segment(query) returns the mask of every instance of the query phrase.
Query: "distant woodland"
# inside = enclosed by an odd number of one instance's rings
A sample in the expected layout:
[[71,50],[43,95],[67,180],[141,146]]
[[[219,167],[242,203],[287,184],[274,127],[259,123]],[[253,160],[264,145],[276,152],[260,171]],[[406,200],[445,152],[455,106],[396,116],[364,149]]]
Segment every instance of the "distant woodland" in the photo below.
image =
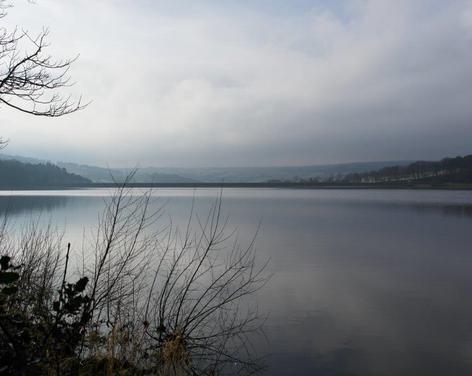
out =
[[346,175],[341,181],[348,183],[423,183],[439,184],[444,183],[472,183],[472,155],[468,155],[463,157],[459,156],[452,158],[446,158],[439,161],[419,161],[403,166],[396,166],[383,168],[378,170],[365,173],[354,173]]
[[65,169],[49,163],[41,164],[35,164],[25,163],[14,160],[0,160],[0,188],[4,189],[13,188],[41,188],[78,186],[91,183],[90,180],[78,175],[69,173]]
[[[439,161],[419,161],[408,164],[390,166],[367,172],[360,172],[342,173],[338,171],[330,176],[326,177],[326,172],[308,179],[297,178],[280,180],[272,179],[262,182],[254,182],[248,179],[239,183],[216,183],[200,182],[174,174],[148,174],[147,170],[136,179],[131,185],[194,186],[226,186],[239,185],[248,187],[261,185],[268,186],[330,186],[385,185],[400,186],[421,185],[442,186],[450,184],[472,184],[472,154],[462,157],[446,158]],[[93,167],[88,167],[83,171],[87,177],[68,171],[64,168],[51,163],[30,163],[13,159],[0,159],[0,189],[23,189],[96,186],[111,184],[90,178],[89,170]],[[102,169],[95,167],[103,175]],[[152,175],[155,179],[149,179]],[[358,167],[353,163],[354,168]]]

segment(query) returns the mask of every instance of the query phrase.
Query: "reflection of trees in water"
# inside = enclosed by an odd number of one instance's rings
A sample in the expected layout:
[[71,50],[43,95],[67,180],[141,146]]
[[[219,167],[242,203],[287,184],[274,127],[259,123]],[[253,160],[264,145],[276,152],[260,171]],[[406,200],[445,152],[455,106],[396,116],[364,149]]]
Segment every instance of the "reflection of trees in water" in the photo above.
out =
[[70,197],[62,196],[5,196],[0,198],[0,215],[14,215],[36,211],[45,212],[65,207],[70,199]]
[[375,210],[375,208],[392,211],[403,211],[406,209],[412,210],[421,214],[441,214],[445,216],[472,217],[472,203],[458,203],[410,202],[409,201],[401,202],[373,201],[352,201],[348,200],[344,201],[330,201],[332,200],[324,202],[316,202],[318,203],[335,207],[343,206],[352,208],[357,207],[361,210],[370,208]]
[[444,215],[447,216],[468,217],[472,217],[472,205],[464,204],[435,204],[437,205],[431,204],[417,204],[409,206],[417,212],[423,213],[434,212],[439,212]]
[[[104,204],[104,197],[44,196],[0,196],[0,215],[7,213],[11,215],[36,211],[51,211],[59,208],[63,208],[72,203],[81,207],[85,206],[102,207]],[[407,202],[369,201],[361,200],[357,201],[345,200],[328,200],[324,201],[313,200],[319,205],[354,207],[365,208],[375,208],[393,210],[403,210],[407,209],[426,214],[435,212],[447,216],[472,217],[472,204],[462,203]],[[173,206],[180,209],[181,200],[186,202],[181,206],[186,208],[190,197],[182,197],[173,202]]]

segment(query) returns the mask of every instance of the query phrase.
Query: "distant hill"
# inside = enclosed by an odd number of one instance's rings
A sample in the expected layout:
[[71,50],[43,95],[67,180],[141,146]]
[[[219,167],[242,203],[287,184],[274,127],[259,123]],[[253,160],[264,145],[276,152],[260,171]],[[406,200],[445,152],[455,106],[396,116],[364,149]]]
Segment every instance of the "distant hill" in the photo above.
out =
[[[134,169],[126,168],[108,168],[65,162],[59,162],[53,163],[49,161],[40,159],[4,154],[0,154],[0,160],[16,160],[21,162],[35,164],[53,164],[65,169],[67,172],[81,176],[95,183],[101,183],[122,182],[130,173]],[[196,182],[195,180],[170,173],[159,173],[151,169],[137,169],[133,182],[138,183],[192,183]]]
[[439,161],[418,161],[407,165],[386,167],[378,170],[365,173],[358,173],[350,174],[344,177],[342,181],[353,183],[381,183],[404,182],[429,183],[472,183],[472,155],[467,155],[463,157],[459,156],[452,158],[446,158]]
[[[366,162],[301,166],[251,167],[227,167],[187,168],[147,167],[137,169],[134,179],[134,183],[196,183],[200,182],[211,183],[257,183],[274,181],[291,182],[303,181],[314,179],[321,181],[339,180],[350,174],[357,173],[363,173],[391,166],[406,165],[412,161],[382,161],[378,162]],[[98,183],[109,183],[114,180],[120,182],[133,170],[129,168],[108,168],[65,162],[54,163],[71,173],[79,175]],[[18,160],[24,162],[37,164],[51,163],[44,160],[6,155],[0,155],[0,159]]]
[[[121,182],[134,170],[129,168],[107,168],[63,162],[58,162],[57,165],[65,169],[69,172],[83,176],[94,182],[99,183]],[[141,168],[136,170],[133,180],[136,183],[195,183],[197,180],[172,173],[161,173],[149,168]]]
[[[306,183],[313,184],[348,183],[376,184],[389,183],[441,184],[456,183],[472,183],[472,154],[463,157],[447,158],[437,161],[419,161],[413,162],[399,161],[368,162],[322,165],[278,167],[183,168],[158,168],[154,167],[138,168],[132,183],[160,184],[239,183]],[[63,162],[55,164],[37,159],[5,155],[1,154],[0,159],[0,189],[66,187],[81,186],[93,183],[103,183],[122,182],[133,169],[127,168],[107,168]]]
[[0,189],[36,188],[68,187],[84,185],[90,183],[90,180],[78,175],[69,173],[64,169],[50,163],[40,164],[25,163],[15,160],[0,160]]
[[273,181],[296,182],[315,178],[322,181],[325,181],[334,177],[339,179],[351,173],[362,172],[366,172],[389,166],[400,165],[405,165],[412,161],[384,161],[382,162],[367,162],[319,165],[277,167],[227,167],[217,168],[213,167],[203,168],[157,168],[151,167],[142,169],[143,172],[151,173],[152,172],[158,173],[173,174],[192,179],[193,181],[213,183],[257,183]]
[[[321,180],[327,180],[334,177],[341,178],[350,173],[370,171],[388,166],[400,165],[410,163],[403,161],[387,161],[385,162],[368,162],[341,164],[302,166],[276,167],[262,167],[192,168],[167,168],[149,167],[139,168],[134,178],[134,182],[147,183],[194,183],[198,182],[217,183],[253,183],[266,182],[274,180],[295,182],[313,178]],[[112,180],[111,176],[120,181],[130,173],[131,169],[121,168],[108,169],[99,167],[60,162],[57,164],[69,171],[88,178],[95,182],[107,183]]]

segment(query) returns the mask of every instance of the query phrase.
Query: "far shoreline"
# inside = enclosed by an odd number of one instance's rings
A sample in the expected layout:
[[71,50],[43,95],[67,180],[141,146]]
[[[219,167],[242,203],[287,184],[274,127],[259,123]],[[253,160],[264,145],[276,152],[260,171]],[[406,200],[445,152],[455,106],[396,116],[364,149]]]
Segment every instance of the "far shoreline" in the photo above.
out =
[[[343,189],[358,189],[367,190],[371,189],[408,190],[472,190],[472,183],[438,183],[434,184],[422,183],[405,183],[401,184],[375,183],[358,184],[348,183],[317,183],[301,182],[261,183],[246,183],[242,182],[236,183],[205,183],[194,182],[190,183],[129,183],[125,185],[130,188],[196,188],[213,188],[217,189],[234,188],[245,188],[252,189],[263,188],[286,189],[301,189],[320,190]],[[105,188],[117,188],[123,185],[119,183],[86,183],[88,184],[73,185],[33,186],[8,186],[0,187],[0,191],[25,190],[67,190],[82,189]]]

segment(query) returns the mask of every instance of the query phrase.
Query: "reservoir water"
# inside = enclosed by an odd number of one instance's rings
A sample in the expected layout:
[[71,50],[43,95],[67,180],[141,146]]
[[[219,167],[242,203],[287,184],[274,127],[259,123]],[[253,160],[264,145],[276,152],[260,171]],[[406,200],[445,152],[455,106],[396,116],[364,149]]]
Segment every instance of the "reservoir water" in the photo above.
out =
[[[259,310],[267,314],[264,340],[256,342],[266,357],[267,375],[459,375],[472,375],[472,191],[394,190],[308,190],[273,189],[224,189],[223,194],[223,212],[229,216],[229,229],[237,229],[240,242],[249,241],[261,222],[256,243],[257,253],[261,260],[270,259],[268,271],[272,276],[268,284],[257,295]],[[110,192],[106,189],[53,191],[0,191],[0,215],[7,214],[11,226],[21,228],[26,221],[36,218],[42,223],[50,222],[65,231],[64,242],[79,243],[84,231],[93,228]],[[159,198],[155,205],[164,205],[165,214],[162,219],[171,218],[174,224],[185,224],[194,199],[197,212],[205,212],[221,191],[215,189],[156,189],[152,195]]]

